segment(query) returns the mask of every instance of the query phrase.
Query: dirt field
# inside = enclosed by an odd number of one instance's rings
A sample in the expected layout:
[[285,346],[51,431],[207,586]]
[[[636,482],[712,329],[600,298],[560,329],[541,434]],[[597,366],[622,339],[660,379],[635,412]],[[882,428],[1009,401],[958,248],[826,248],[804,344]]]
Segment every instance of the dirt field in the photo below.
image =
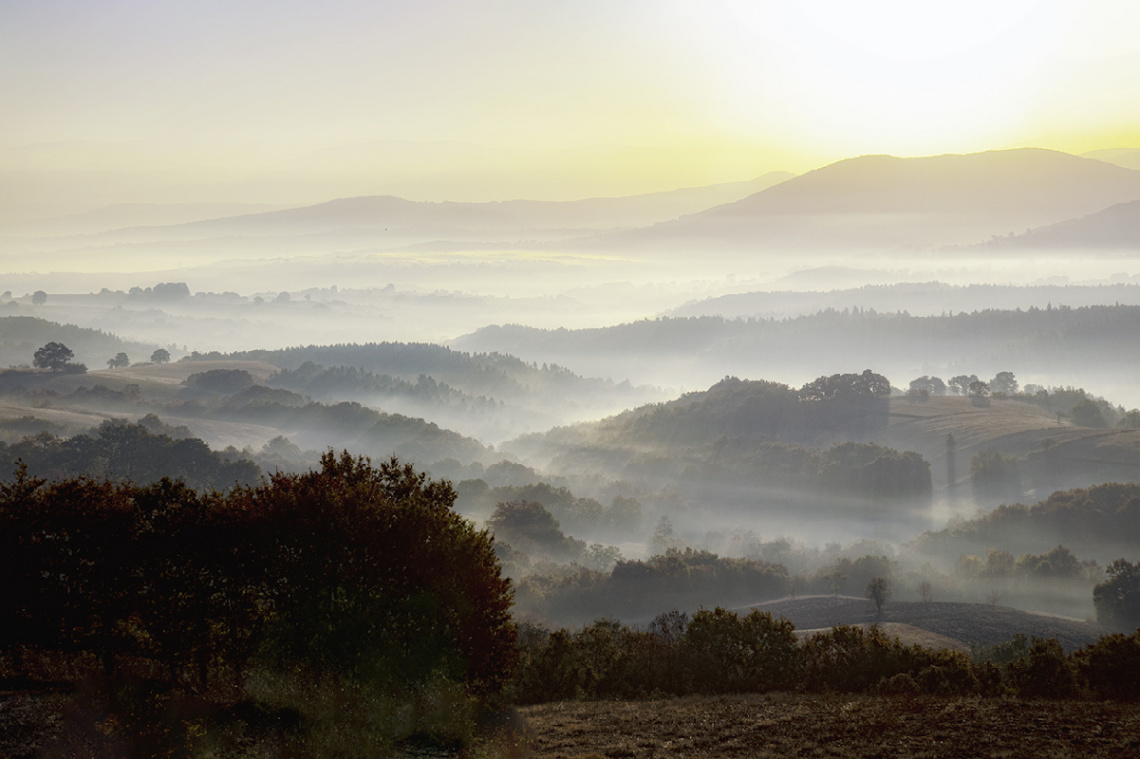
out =
[[527,707],[518,710],[528,723],[530,755],[537,759],[592,759],[600,757],[955,757],[1110,758],[1140,757],[1140,706],[1097,702],[1026,702],[1013,700],[847,697],[778,695],[766,696],[696,697],[671,700],[635,702],[568,702]]

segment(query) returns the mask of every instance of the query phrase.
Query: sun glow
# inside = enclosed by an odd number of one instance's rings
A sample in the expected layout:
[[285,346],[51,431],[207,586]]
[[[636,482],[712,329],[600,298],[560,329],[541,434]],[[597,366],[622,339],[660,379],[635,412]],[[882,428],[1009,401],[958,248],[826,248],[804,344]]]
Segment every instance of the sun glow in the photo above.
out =
[[1063,47],[1073,12],[1062,5],[1028,1],[1001,3],[965,2],[947,6],[891,0],[865,3],[823,2],[771,5],[725,0],[721,16],[711,18],[705,31],[721,44],[710,46],[727,75],[721,82],[726,117],[751,123],[755,129],[778,129],[790,140],[804,144],[828,144],[843,153],[886,152],[901,154],[993,147],[1012,140],[1031,127],[1050,81],[1063,74],[1054,52]]

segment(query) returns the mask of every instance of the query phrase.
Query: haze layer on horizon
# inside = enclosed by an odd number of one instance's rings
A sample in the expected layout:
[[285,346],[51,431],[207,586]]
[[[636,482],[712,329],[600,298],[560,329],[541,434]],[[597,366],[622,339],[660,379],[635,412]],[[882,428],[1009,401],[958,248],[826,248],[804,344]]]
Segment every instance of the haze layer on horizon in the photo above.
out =
[[391,194],[417,200],[565,199],[638,193],[749,179],[774,170],[802,172],[848,156],[879,153],[907,156],[1031,146],[1075,152],[1140,145],[1140,6],[1126,0],[931,4],[884,0],[855,4],[831,0],[810,3],[657,1],[513,2],[268,2],[156,4],[132,0],[49,0],[0,5],[0,101],[6,105],[0,131],[0,223],[87,210],[112,203],[179,202],[299,204],[352,195]]

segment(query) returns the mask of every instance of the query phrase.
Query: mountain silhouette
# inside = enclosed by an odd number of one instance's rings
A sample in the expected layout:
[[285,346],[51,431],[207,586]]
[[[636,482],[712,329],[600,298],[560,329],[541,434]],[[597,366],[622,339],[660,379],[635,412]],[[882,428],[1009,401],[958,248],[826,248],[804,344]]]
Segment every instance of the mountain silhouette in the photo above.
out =
[[1140,199],[1140,172],[1095,160],[1042,149],[1021,149],[970,154],[914,158],[867,156],[840,161],[789,180],[741,200],[644,230],[602,239],[599,244],[659,244],[690,245],[695,242],[743,245],[792,243],[831,247],[902,247],[974,242],[1092,213],[1115,204]]

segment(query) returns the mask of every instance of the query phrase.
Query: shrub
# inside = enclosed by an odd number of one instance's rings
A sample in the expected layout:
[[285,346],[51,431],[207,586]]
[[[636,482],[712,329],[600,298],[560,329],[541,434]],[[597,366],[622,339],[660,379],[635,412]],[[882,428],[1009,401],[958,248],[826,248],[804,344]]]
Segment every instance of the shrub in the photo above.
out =
[[909,673],[899,673],[880,682],[876,688],[877,692],[881,695],[888,696],[893,696],[912,697],[921,694],[924,690],[915,679]]
[[1026,655],[1008,665],[1010,680],[1020,696],[1026,698],[1062,699],[1074,697],[1077,691],[1076,671],[1074,665],[1066,656],[1059,642],[1054,638],[1046,639],[1034,638]]
[[790,687],[796,679],[800,667],[798,647],[793,625],[784,619],[776,620],[769,614],[754,610],[744,617],[719,607],[714,610],[699,610],[688,623],[682,643],[682,650],[689,681],[694,689],[705,692],[762,692]]
[[1140,696],[1140,678],[1136,677],[1140,670],[1140,631],[1130,636],[1115,634],[1103,637],[1098,642],[1079,651],[1075,657],[1080,673],[1086,680],[1090,688],[1106,698],[1125,700],[1137,700]]

